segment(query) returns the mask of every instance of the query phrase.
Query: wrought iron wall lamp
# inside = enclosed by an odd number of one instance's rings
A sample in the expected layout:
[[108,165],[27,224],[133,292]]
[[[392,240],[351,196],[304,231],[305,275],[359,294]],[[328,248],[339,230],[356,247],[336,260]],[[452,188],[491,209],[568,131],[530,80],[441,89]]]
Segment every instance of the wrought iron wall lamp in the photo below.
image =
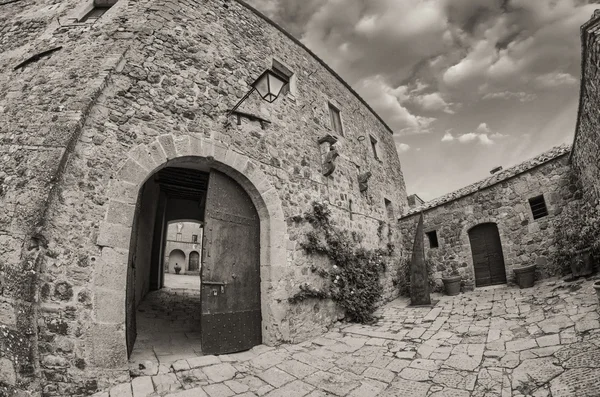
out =
[[250,96],[252,92],[257,91],[263,100],[272,103],[280,94],[285,85],[289,83],[288,79],[268,69],[261,74],[251,85],[251,88],[227,114],[228,117],[235,112],[238,107]]

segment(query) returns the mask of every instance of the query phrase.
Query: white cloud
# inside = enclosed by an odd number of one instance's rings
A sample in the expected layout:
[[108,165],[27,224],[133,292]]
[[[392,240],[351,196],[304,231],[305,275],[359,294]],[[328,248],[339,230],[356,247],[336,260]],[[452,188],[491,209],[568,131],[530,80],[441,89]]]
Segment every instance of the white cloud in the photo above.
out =
[[371,104],[393,129],[402,134],[426,133],[430,131],[429,126],[436,119],[412,114],[403,104],[408,101],[410,97],[406,86],[402,86],[395,88],[388,85],[381,76],[376,76],[362,80],[358,85],[357,90],[361,96]]
[[410,149],[410,145],[402,143],[400,143],[397,145],[397,149],[399,153],[403,153],[409,150]]
[[568,73],[556,72],[544,74],[536,77],[534,81],[537,86],[541,88],[552,88],[564,85],[570,85],[577,84],[577,79]]
[[456,136],[457,137],[453,136],[450,130],[447,130],[445,134],[440,141],[444,142],[448,142],[457,141],[463,144],[465,144],[473,142],[477,142],[482,145],[486,146],[490,146],[495,143],[495,139],[499,139],[505,137],[505,135],[492,131],[486,123],[480,123],[476,129],[472,132],[467,133]]
[[535,100],[537,97],[537,95],[532,93],[528,93],[521,91],[517,92],[507,91],[503,91],[501,92],[490,92],[485,94],[482,99],[486,100],[491,99],[517,100],[520,102],[529,102]]
[[427,111],[442,111],[450,114],[454,113],[449,104],[444,100],[439,92],[432,93],[414,97],[414,102],[418,104],[421,108]]
[[454,136],[452,135],[450,131],[446,131],[446,132],[442,138],[441,141],[443,142],[447,142],[455,140]]

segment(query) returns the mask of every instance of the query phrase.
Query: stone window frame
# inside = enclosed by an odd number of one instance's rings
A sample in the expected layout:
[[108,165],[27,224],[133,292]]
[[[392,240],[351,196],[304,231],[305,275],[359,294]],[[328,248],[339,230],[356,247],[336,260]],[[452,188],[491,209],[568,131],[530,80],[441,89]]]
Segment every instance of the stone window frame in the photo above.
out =
[[[66,18],[67,22],[61,24],[64,26],[90,26],[100,21],[105,21],[111,19],[115,12],[116,9],[122,6],[128,0],[84,0],[77,7],[70,12]],[[82,19],[98,5],[103,6],[110,6],[110,8],[99,18],[82,22],[79,21]]]
[[373,134],[369,134],[369,144],[371,153],[375,160],[381,163],[383,163],[383,161],[380,148],[379,141]]
[[[329,129],[335,134],[342,137],[345,137],[345,128],[342,116],[341,106],[336,102],[328,98],[327,103],[327,113],[329,120]],[[339,120],[340,127],[340,131],[337,131],[332,121],[333,116],[332,115],[332,110],[337,112]]]
[[[544,193],[538,195],[531,197],[530,196],[527,200],[527,204],[528,202],[530,216],[533,221],[537,221],[545,218],[549,216],[550,216],[551,213],[548,202]],[[540,199],[541,198],[540,204],[541,203],[543,203],[543,207],[546,213],[542,215],[537,217],[535,216],[533,207],[532,206],[532,200],[536,200]]]
[[272,64],[271,68],[276,74],[280,74],[288,78],[287,88],[284,87],[286,97],[296,102],[298,92],[297,83],[297,75],[289,65],[284,62],[279,58],[273,56],[271,64]]
[[394,206],[392,202],[392,201],[385,197],[384,198],[384,205],[386,213],[387,219],[388,217],[389,222],[393,222],[394,220],[395,215],[394,214]]
[[436,229],[432,229],[424,233],[427,237],[429,244],[429,249],[435,249],[440,248],[439,237]]

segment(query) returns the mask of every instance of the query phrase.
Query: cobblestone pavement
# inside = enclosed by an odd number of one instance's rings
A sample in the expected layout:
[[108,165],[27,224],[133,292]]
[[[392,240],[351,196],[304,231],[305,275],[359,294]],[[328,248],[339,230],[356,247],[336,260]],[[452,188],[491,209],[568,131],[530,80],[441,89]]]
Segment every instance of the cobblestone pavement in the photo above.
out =
[[[547,281],[525,290],[507,288],[480,290],[454,297],[442,296],[434,308],[409,308],[406,299],[400,299],[384,306],[378,313],[380,320],[372,326],[349,324],[338,325],[326,334],[313,340],[295,345],[287,344],[276,347],[258,346],[249,351],[231,355],[198,357],[175,361],[170,367],[160,366],[153,375],[140,373],[131,383],[115,386],[110,390],[110,397],[153,396],[187,397],[250,396],[286,397],[321,396],[485,397],[531,396],[574,397],[600,396],[600,328],[597,299],[590,280],[577,282]],[[109,393],[104,391],[96,396],[108,397]]]

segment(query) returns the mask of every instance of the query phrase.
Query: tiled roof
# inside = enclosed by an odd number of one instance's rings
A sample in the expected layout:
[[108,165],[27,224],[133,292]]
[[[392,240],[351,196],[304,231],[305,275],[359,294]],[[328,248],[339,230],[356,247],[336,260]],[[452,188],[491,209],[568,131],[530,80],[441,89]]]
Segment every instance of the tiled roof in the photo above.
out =
[[406,213],[402,215],[402,218],[424,211],[463,197],[478,191],[485,189],[505,180],[509,179],[517,175],[569,153],[571,149],[571,145],[562,145],[552,148],[552,149],[524,162],[496,173],[487,178],[422,204],[422,205],[412,208]]

